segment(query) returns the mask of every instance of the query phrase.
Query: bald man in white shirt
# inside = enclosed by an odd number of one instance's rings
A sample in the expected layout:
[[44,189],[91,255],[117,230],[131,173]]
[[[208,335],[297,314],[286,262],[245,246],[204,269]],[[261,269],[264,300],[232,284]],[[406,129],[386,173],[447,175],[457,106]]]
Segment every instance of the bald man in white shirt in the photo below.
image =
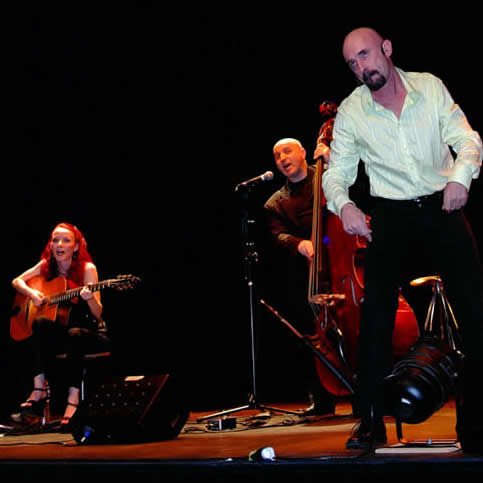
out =
[[[468,199],[472,180],[478,177],[483,153],[481,137],[471,127],[461,108],[455,103],[441,80],[430,74],[404,72],[392,64],[392,43],[370,28],[360,28],[349,33],[344,40],[343,57],[361,85],[340,104],[334,126],[334,133],[329,164],[322,181],[328,209],[339,215],[347,233],[366,237],[368,241],[365,257],[365,298],[361,321],[358,370],[361,422],[347,442],[347,448],[367,448],[370,444],[383,445],[387,439],[383,418],[385,411],[383,380],[392,369],[391,339],[397,305],[398,289],[415,277],[438,274],[442,277],[446,292],[460,326],[465,357],[462,394],[464,402],[457,409],[458,418],[456,430],[464,451],[483,453],[483,423],[477,421],[483,406],[483,399],[473,387],[483,368],[483,287],[480,261],[473,236],[462,210]],[[349,187],[355,182],[359,160],[363,162],[369,179],[373,210],[368,224],[366,215],[349,197]],[[414,266],[414,253],[422,254],[426,264]]]

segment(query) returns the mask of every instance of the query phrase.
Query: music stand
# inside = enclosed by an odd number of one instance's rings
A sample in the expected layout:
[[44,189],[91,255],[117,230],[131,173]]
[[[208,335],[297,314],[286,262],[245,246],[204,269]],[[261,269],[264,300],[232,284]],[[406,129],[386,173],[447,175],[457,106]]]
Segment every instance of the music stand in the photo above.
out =
[[250,229],[254,227],[256,221],[249,215],[248,200],[248,196],[255,183],[246,185],[242,183],[236,186],[235,191],[241,193],[244,203],[242,219],[242,229],[244,249],[244,255],[245,279],[247,283],[249,295],[250,329],[251,357],[251,373],[252,391],[247,404],[230,409],[225,410],[199,418],[196,422],[201,422],[205,420],[221,417],[241,411],[254,409],[263,411],[278,412],[288,414],[300,415],[299,412],[272,407],[261,404],[257,400],[256,371],[255,340],[255,322],[254,299],[255,287],[253,275],[253,268],[255,263],[258,262],[258,255],[255,249],[255,244],[251,236]]

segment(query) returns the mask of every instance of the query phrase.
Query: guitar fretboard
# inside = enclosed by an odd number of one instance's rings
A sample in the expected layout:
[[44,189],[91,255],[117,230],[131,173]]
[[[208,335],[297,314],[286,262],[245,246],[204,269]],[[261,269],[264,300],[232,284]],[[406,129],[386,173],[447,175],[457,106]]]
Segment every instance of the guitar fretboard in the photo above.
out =
[[[52,305],[62,302],[70,300],[78,296],[84,287],[83,286],[68,290],[63,293],[54,295],[49,298],[49,304]],[[102,289],[111,285],[112,281],[110,280],[106,280],[101,282],[88,286],[89,290],[93,292],[98,291]]]

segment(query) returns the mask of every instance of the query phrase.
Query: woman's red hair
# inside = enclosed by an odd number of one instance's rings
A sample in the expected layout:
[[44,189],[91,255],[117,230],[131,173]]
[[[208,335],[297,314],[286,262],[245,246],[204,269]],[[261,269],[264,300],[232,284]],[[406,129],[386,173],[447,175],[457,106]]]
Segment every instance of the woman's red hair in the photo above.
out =
[[56,259],[52,256],[51,245],[53,234],[57,228],[63,228],[69,230],[74,236],[75,242],[78,243],[78,250],[74,253],[71,266],[69,270],[68,278],[79,285],[83,285],[83,277],[86,263],[92,262],[92,258],[88,251],[86,241],[83,235],[78,228],[71,224],[63,222],[58,224],[52,231],[47,244],[42,253],[41,260],[46,261],[42,264],[41,273],[47,280],[54,278],[58,275]]

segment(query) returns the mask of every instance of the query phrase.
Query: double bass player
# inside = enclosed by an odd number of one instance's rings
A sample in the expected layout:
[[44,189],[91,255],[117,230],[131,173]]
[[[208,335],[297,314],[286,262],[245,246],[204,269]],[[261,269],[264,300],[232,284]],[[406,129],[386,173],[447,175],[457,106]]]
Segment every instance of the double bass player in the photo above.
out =
[[[311,237],[313,204],[313,186],[314,168],[307,163],[305,149],[297,139],[285,138],[277,141],[273,148],[273,152],[277,168],[285,178],[285,184],[267,200],[264,206],[269,228],[275,244],[281,250],[285,265],[293,267],[293,269],[284,271],[286,278],[284,282],[284,287],[288,292],[293,303],[297,305],[300,314],[306,307],[306,312],[302,318],[294,321],[298,326],[298,330],[306,334],[315,335],[315,326],[307,300],[308,265],[314,253]],[[300,375],[306,382],[310,405],[304,412],[306,416],[333,414],[335,410],[335,401],[319,382],[313,357],[308,351],[303,354],[306,369],[302,371]]]

